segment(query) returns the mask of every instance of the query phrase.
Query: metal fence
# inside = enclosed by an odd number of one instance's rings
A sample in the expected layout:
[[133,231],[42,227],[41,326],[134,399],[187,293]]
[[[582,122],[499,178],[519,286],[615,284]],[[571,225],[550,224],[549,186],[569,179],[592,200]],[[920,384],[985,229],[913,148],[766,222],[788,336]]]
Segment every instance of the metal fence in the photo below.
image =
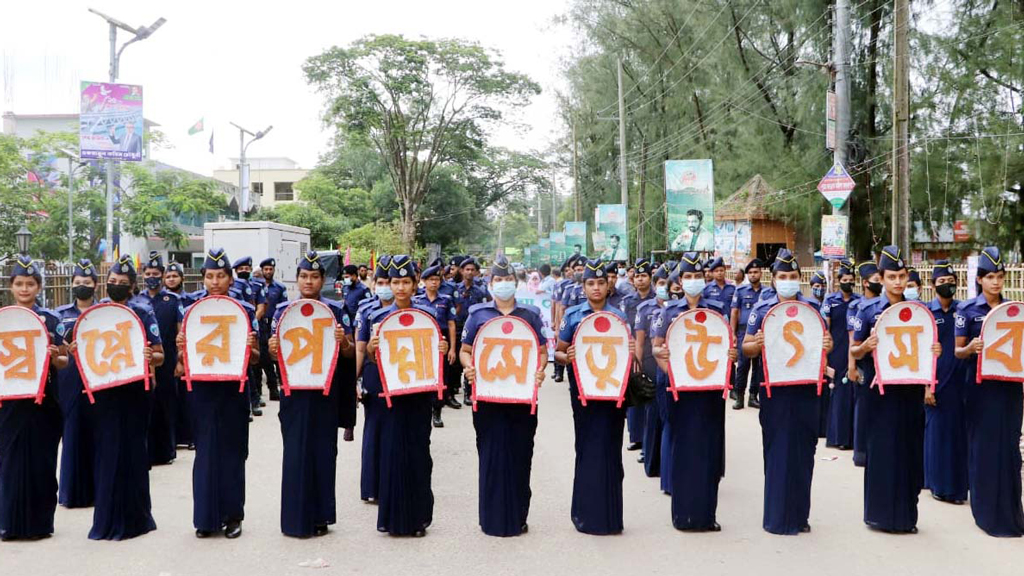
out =
[[[53,309],[71,302],[71,284],[73,267],[63,264],[58,265],[47,265],[43,275],[43,288],[40,298],[42,306]],[[13,301],[10,291],[10,266],[4,266],[3,271],[3,278],[0,282],[0,306],[12,305]],[[186,269],[184,281],[184,291],[197,291],[201,286],[201,277],[198,270]],[[97,299],[106,297],[106,285],[104,279],[110,267],[110,263],[102,263],[100,268],[96,295]],[[141,278],[138,284],[142,289]]]

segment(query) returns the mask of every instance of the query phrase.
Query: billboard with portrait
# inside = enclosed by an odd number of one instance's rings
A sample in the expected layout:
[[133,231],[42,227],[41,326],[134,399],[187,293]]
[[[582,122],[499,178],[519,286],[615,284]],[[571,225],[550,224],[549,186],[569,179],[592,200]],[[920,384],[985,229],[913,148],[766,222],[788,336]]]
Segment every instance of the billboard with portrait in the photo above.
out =
[[80,158],[84,158],[126,161],[139,161],[143,160],[144,141],[143,102],[142,87],[137,85],[117,84],[83,81],[81,85],[80,114]]
[[587,223],[584,221],[571,221],[564,223],[565,243],[570,255],[587,255]]
[[712,159],[703,160],[674,160],[665,162],[666,207],[669,244],[669,250],[678,251],[715,251],[714,230],[714,196]]
[[629,261],[628,245],[628,235],[626,225],[626,207],[621,204],[599,204],[595,212],[595,224],[596,230],[593,235],[595,253],[603,260]]

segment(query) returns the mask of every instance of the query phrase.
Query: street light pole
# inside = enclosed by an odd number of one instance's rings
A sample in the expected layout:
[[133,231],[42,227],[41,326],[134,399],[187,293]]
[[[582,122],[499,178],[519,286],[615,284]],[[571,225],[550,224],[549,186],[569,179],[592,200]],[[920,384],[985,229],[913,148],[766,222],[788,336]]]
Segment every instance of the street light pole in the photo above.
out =
[[[134,28],[123,22],[106,15],[90,7],[88,10],[104,19],[108,23],[110,51],[109,56],[109,82],[112,84],[116,82],[119,70],[119,58],[122,51],[130,44],[147,38],[167,21],[163,17],[159,18],[153,25]],[[105,235],[107,247],[105,257],[108,262],[113,262],[113,232],[114,228],[113,213],[113,174],[114,164],[113,160],[107,160],[105,164],[106,178],[106,231]],[[123,45],[120,51],[117,50],[117,31],[118,27],[132,34],[134,37]]]
[[[248,206],[250,187],[250,174],[249,167],[246,157],[246,153],[247,147],[257,140],[261,139],[272,130],[273,126],[271,125],[264,130],[253,133],[233,122],[228,122],[233,126],[239,129],[240,143],[240,153],[238,169],[239,171],[239,222],[244,221],[244,216]],[[248,143],[244,142],[246,133],[253,137]]]
[[74,162],[73,158],[69,156],[68,161],[69,170],[68,175],[69,180],[68,187],[68,261],[70,265],[74,262],[73,255],[73,205],[74,183]]

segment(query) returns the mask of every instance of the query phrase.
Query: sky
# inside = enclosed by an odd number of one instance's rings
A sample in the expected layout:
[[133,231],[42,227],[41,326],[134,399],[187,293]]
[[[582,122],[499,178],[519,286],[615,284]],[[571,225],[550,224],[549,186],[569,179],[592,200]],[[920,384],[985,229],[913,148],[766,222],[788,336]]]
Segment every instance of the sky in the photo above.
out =
[[[230,120],[254,132],[273,124],[273,132],[247,149],[250,157],[286,156],[307,168],[313,168],[331,137],[319,122],[324,100],[306,84],[300,68],[305,59],[335,45],[345,45],[366,34],[398,33],[411,37],[460,37],[500,51],[509,69],[527,74],[542,86],[543,92],[518,118],[527,128],[523,133],[503,129],[496,133],[496,144],[522,150],[543,149],[558,136],[554,90],[559,86],[558,61],[572,41],[567,28],[551,23],[565,8],[567,0],[526,0],[499,2],[461,0],[313,1],[309,0],[265,1],[180,0],[173,2],[110,0],[37,0],[33,2],[5,2],[0,11],[0,93],[3,110],[21,114],[72,113],[79,111],[79,81],[107,81],[109,52],[108,25],[103,19],[87,11],[88,6],[133,26],[149,25],[162,16],[168,22],[149,38],[128,47],[121,58],[119,82],[144,86],[144,116],[160,125],[171,147],[151,153],[155,159],[205,175],[229,166],[228,158],[239,156],[238,131],[229,125]],[[206,131],[190,137],[187,130],[203,117]],[[207,152],[211,130],[215,135],[215,155]],[[118,46],[128,39],[128,32],[118,32]]]

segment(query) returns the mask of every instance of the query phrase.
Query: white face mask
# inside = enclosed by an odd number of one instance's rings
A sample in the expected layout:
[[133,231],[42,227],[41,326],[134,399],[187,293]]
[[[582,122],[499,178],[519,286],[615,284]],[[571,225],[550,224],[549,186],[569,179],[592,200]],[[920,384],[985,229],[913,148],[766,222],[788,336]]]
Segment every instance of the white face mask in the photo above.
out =
[[698,296],[702,293],[705,286],[705,280],[701,278],[697,278],[695,279],[684,279],[682,282],[684,292],[690,297],[694,297]]
[[783,297],[788,298],[795,296],[800,290],[800,284],[799,280],[776,280],[776,289],[779,295]]
[[376,296],[383,301],[391,301],[394,297],[392,289],[388,286],[377,286],[375,292]]
[[656,297],[662,300],[667,301],[669,298],[668,286],[657,286],[655,289]]
[[500,281],[494,283],[491,288],[491,294],[498,300],[506,301],[514,297],[516,290],[516,283],[511,281]]
[[919,289],[915,287],[907,287],[904,291],[904,298],[907,300],[918,300],[920,296],[919,295]]

